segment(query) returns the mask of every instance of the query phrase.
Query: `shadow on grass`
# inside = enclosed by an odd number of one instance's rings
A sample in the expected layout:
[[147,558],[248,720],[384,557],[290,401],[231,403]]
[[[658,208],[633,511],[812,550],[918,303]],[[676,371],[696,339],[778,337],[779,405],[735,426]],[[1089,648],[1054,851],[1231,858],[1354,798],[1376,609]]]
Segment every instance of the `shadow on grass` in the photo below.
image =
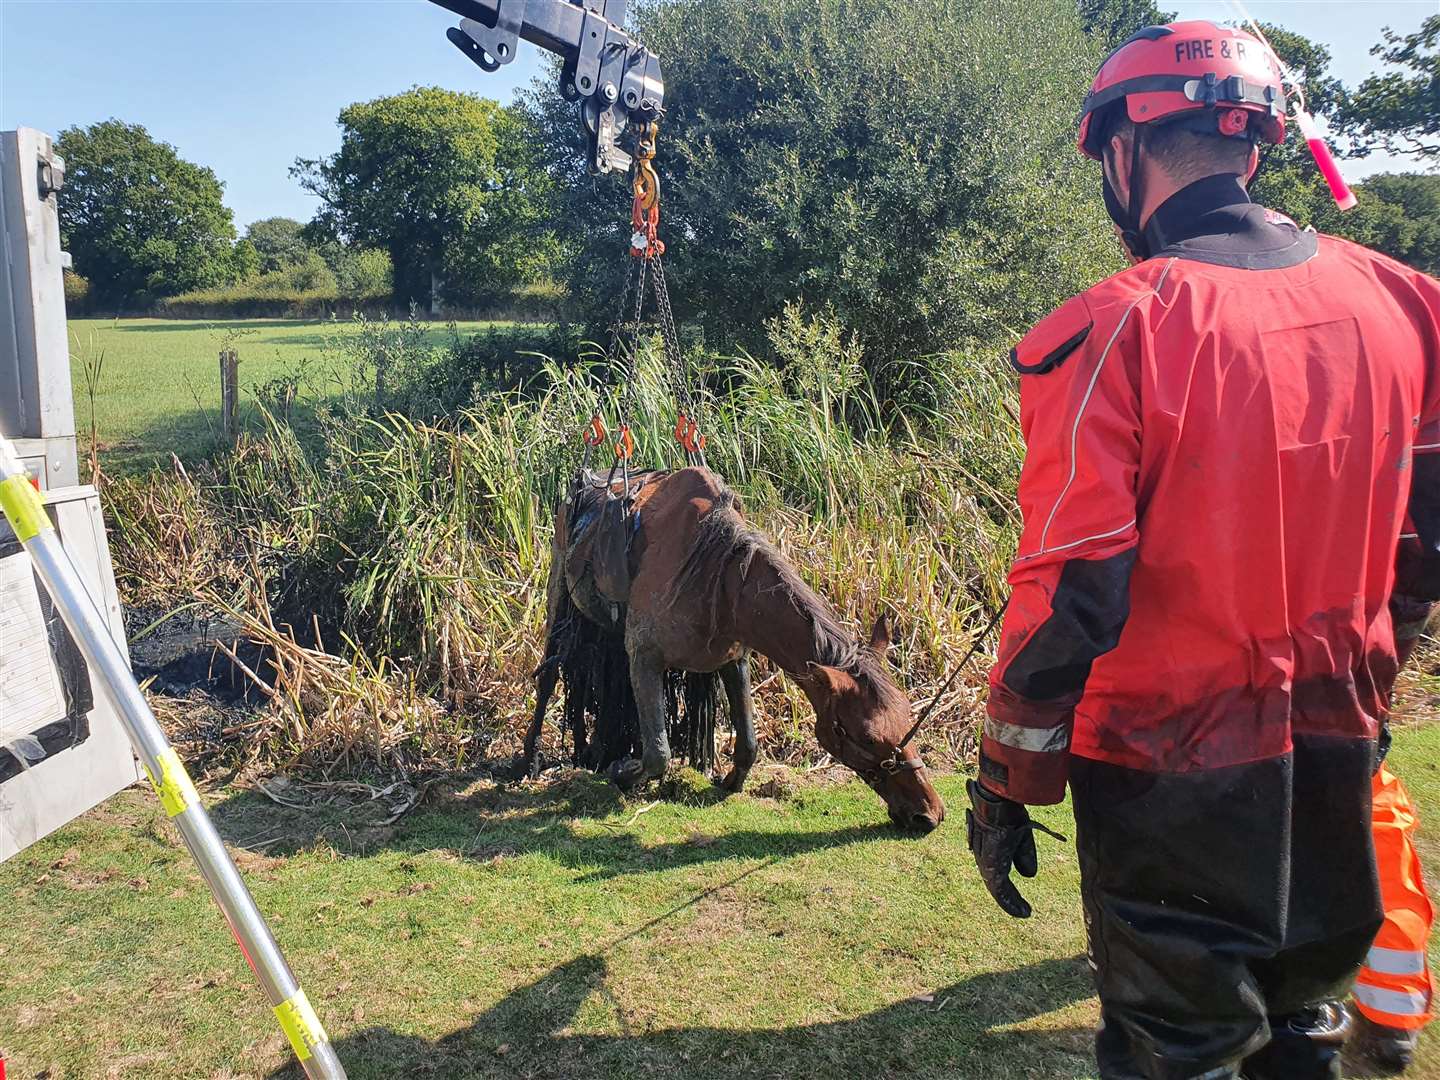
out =
[[[238,792],[210,809],[222,837],[231,845],[270,856],[287,856],[324,844],[343,855],[366,856],[385,849],[411,854],[446,850],[479,862],[534,854],[580,872],[577,884],[738,859],[781,859],[854,844],[894,840],[905,835],[888,822],[877,803],[875,823],[820,830],[796,830],[793,820],[778,821],[776,829],[725,829],[714,835],[698,831],[681,840],[648,845],[625,826],[625,819],[598,824],[640,804],[624,802],[612,784],[589,773],[575,773],[561,780],[515,787],[488,786],[467,794],[433,793],[423,805],[393,825],[365,826],[348,806],[295,809],[278,805],[257,792]],[[698,785],[668,792],[671,802],[692,806],[712,805],[727,797],[718,788]]]
[[[772,1077],[850,1078],[855,1077],[1085,1077],[1093,1071],[1088,1052],[1089,1031],[1071,1027],[1038,1033],[1004,1029],[1090,998],[1092,990],[1083,957],[1049,960],[1010,971],[975,975],[934,993],[933,1001],[905,1000],[852,1019],[776,1028],[679,1027],[663,1030],[631,1030],[622,1006],[607,990],[608,965],[604,954],[582,954],[511,993],[464,1028],[434,1042],[376,1027],[336,1041],[335,1049],[353,1080],[375,1077],[521,1077],[539,1080],[672,1076],[689,1078]],[[587,1035],[572,1030],[589,1001],[618,1020],[619,1034]],[[301,1077],[293,1064],[271,1074],[271,1080]],[[763,1018],[746,1017],[740,1023],[763,1023]]]

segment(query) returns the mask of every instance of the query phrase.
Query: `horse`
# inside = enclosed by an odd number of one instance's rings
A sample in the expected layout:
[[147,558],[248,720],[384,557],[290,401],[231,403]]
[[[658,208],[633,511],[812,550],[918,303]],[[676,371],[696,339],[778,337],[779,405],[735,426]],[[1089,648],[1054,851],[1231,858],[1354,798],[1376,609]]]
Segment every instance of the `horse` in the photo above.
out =
[[[758,754],[750,676],[750,653],[760,652],[800,687],[814,709],[818,742],[836,759],[857,773],[885,802],[891,819],[906,831],[929,832],[942,822],[946,809],[914,747],[900,745],[913,720],[910,702],[891,677],[884,658],[890,644],[888,621],[882,612],[867,643],[858,642],[773,543],[747,522],[736,494],[708,468],[691,467],[673,471],[632,474],[628,481],[581,473],[557,511],[547,594],[547,633],[544,659],[537,670],[537,703],[519,767],[533,772],[546,708],[561,675],[578,697],[566,703],[578,761],[589,752],[591,766],[604,768],[622,790],[631,791],[663,775],[671,759],[670,732],[679,695],[703,713],[703,682],[678,695],[673,673],[692,673],[691,679],[715,676],[724,689],[735,734],[733,767],[720,783],[728,792],[741,792]],[[637,737],[605,735],[600,745],[586,743],[584,711],[604,712],[605,682],[618,684]],[[594,665],[607,649],[619,655],[618,674],[598,675]],[[713,718],[707,731],[700,738],[713,756]]]

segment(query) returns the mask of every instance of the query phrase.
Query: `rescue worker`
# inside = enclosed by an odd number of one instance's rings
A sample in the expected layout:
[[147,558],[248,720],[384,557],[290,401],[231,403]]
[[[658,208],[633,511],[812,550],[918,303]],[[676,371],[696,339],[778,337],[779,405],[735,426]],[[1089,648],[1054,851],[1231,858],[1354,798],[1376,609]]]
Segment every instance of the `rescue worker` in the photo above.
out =
[[[970,845],[990,893],[1011,916],[1031,914],[1009,871],[1037,872],[1035,840],[1026,805],[1059,803],[1069,782],[1076,820],[1083,904],[1103,1021],[1096,1045],[1102,1078],[1336,1078],[1349,1016],[1341,1005],[1382,921],[1370,827],[1371,772],[1398,660],[1389,597],[1440,598],[1440,283],[1358,246],[1305,231],[1248,200],[1260,144],[1285,138],[1285,94],[1269,51],[1250,34],[1195,20],[1141,30],[1105,61],[1083,106],[1079,149],[1102,163],[1105,201],[1135,265],[1072,299],[1041,322],[1014,350],[1027,452],[1018,492],[1024,519],[968,817]],[[1416,525],[1415,558],[1396,564],[1407,507]]]
[[[1401,1073],[1412,1064],[1420,1030],[1432,1019],[1433,991],[1426,952],[1434,915],[1413,841],[1418,818],[1405,786],[1383,763],[1372,780],[1372,833],[1385,920],[1357,977],[1352,997],[1360,1020],[1355,1047],[1374,1063],[1392,1073]],[[1399,594],[1391,602],[1399,666],[1403,668],[1428,623],[1433,606]],[[1418,541],[1412,524],[1401,538],[1401,563],[1415,558]]]
[[1373,779],[1373,833],[1385,920],[1360,970],[1353,991],[1354,1005],[1361,1018],[1355,1045],[1368,1059],[1392,1073],[1402,1073],[1413,1061],[1420,1031],[1432,1018],[1433,986],[1425,953],[1434,916],[1413,842],[1416,814],[1405,787],[1383,764]]

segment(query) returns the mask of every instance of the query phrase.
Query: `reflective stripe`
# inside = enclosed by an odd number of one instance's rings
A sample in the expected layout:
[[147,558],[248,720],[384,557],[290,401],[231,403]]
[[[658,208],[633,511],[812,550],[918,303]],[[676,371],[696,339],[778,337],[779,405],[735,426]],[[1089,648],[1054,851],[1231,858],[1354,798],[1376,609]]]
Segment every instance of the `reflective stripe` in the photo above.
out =
[[303,1063],[314,1057],[313,1048],[330,1041],[315,1011],[309,1002],[303,989],[297,989],[296,993],[273,1010],[299,1061]]
[[1378,974],[1389,975],[1402,975],[1423,974],[1426,969],[1426,957],[1423,952],[1417,951],[1392,949],[1376,946],[1372,946],[1365,962],[1366,967]]
[[984,730],[988,737],[1006,747],[1031,752],[1063,752],[1068,750],[1070,739],[1070,724],[1066,723],[1049,728],[1030,728],[1001,721],[987,716]]
[[1125,532],[1136,525],[1138,520],[1133,518],[1123,525],[1107,532],[1098,534],[1055,547],[1042,550],[1031,555],[1018,557],[1013,561],[1017,564],[1045,555],[1052,554],[1098,540],[1110,538]]
[[45,511],[42,496],[26,474],[17,474],[0,481],[0,516],[8,520],[17,539],[23,544],[41,533],[53,527]]
[[1358,1003],[1375,1011],[1401,1017],[1423,1017],[1428,1011],[1428,995],[1414,991],[1398,991],[1371,986],[1357,981],[1354,988],[1354,997]]

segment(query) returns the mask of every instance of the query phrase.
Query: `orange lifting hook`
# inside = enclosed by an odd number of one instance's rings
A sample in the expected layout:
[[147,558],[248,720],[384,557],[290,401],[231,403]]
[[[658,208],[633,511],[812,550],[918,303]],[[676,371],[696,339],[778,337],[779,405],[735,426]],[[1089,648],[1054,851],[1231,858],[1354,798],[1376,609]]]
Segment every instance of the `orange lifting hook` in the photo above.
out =
[[615,453],[618,460],[628,461],[634,456],[635,445],[629,425],[623,425],[618,432],[619,438],[615,445]]
[[664,254],[664,244],[658,238],[660,191],[660,182],[654,167],[655,143],[658,133],[658,123],[650,122],[642,133],[637,144],[632,181],[633,198],[632,211],[632,224],[635,231],[631,241],[630,252],[632,256],[651,259]]
[[708,439],[699,433],[699,428],[696,421],[683,412],[679,412],[674,433],[675,438],[686,451],[692,454],[701,454],[707,446]]
[[588,429],[582,431],[582,440],[586,446],[597,447],[606,441],[607,431],[598,412],[591,419]]
[[660,186],[658,176],[650,160],[638,160],[636,167],[636,175],[631,187],[637,204],[642,211],[649,211],[657,206],[660,195]]

